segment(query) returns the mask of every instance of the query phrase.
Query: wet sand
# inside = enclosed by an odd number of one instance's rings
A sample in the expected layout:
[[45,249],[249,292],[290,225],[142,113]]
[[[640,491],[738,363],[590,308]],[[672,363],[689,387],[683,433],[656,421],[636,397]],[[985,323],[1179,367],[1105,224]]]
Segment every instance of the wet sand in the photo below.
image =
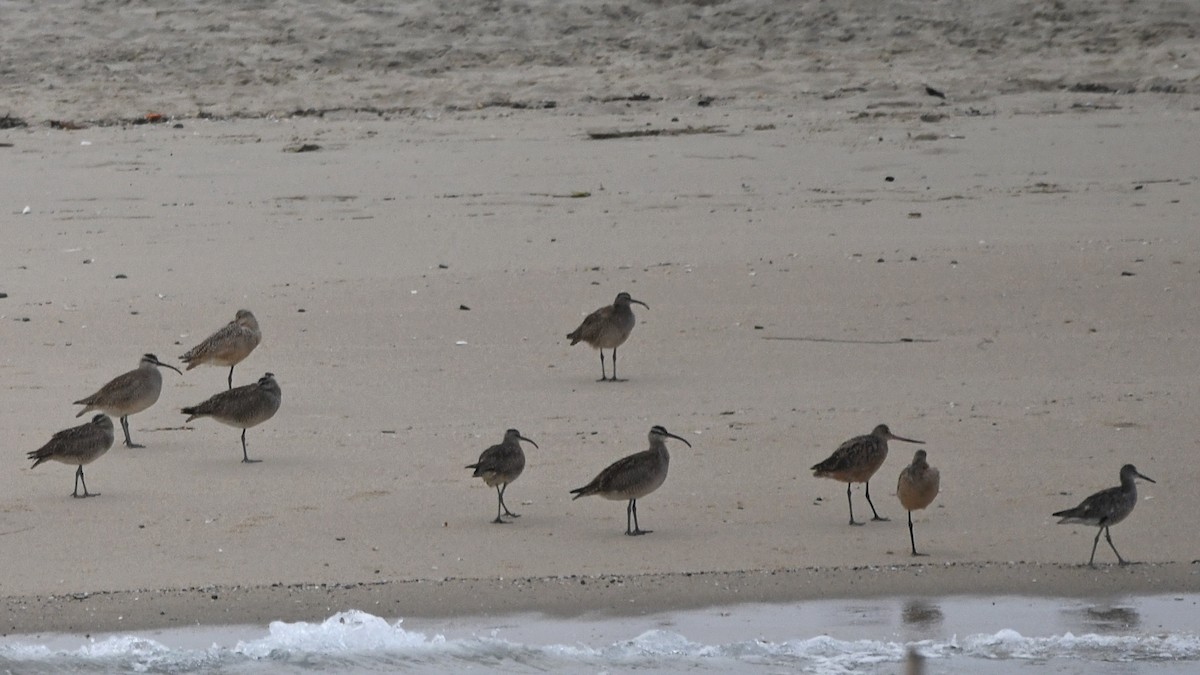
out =
[[450,578],[354,583],[241,586],[213,586],[4,598],[3,604],[5,633],[92,633],[194,626],[249,625],[262,627],[273,621],[312,621],[354,608],[380,616],[424,619],[507,617],[530,612],[564,619],[583,616],[638,617],[673,611],[754,603],[780,604],[826,600],[895,597],[937,599],[958,595],[978,597],[996,596],[1067,597],[1087,599],[1188,592],[1196,586],[1197,566],[1176,563],[1146,564],[1090,570],[1074,565],[1027,563],[906,563],[880,566],[617,575],[575,575],[535,578]]

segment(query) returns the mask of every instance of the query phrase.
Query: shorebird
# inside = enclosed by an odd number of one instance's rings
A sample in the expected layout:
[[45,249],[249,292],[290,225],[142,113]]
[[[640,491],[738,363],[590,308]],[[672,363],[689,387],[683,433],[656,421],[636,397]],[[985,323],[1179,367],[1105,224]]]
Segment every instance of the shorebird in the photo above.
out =
[[124,373],[110,381],[94,394],[73,403],[86,406],[75,415],[79,417],[93,410],[99,410],[109,415],[118,417],[124,433],[126,446],[130,448],[143,448],[144,446],[132,442],[129,431],[128,416],[145,410],[154,404],[160,396],[162,385],[162,376],[158,366],[169,368],[179,373],[178,369],[173,366],[160,362],[154,354],[147,353],[141,357],[138,368]]
[[1119,553],[1113,544],[1109,531],[1110,526],[1121,522],[1132,512],[1137,502],[1136,477],[1153,483],[1157,482],[1139,472],[1133,464],[1125,464],[1120,470],[1120,486],[1108,488],[1091,495],[1076,507],[1051,514],[1061,518],[1058,523],[1084,524],[1099,527],[1088,564],[1094,567],[1094,557],[1101,532],[1118,558],[1119,564],[1124,565],[1128,563]]
[[503,441],[499,444],[491,446],[482,452],[477,463],[464,467],[474,470],[473,477],[480,477],[488,487],[496,487],[498,498],[497,516],[493,523],[507,524],[501,517],[501,512],[514,518],[521,517],[509,510],[503,500],[504,493],[508,484],[516,480],[522,474],[525,464],[525,457],[519,441],[526,441],[538,447],[534,441],[521,435],[517,429],[510,428],[505,433]]
[[261,341],[261,333],[257,320],[249,310],[241,309],[236,314],[235,319],[211,335],[180,357],[181,361],[187,364],[186,370],[190,370],[201,364],[210,364],[216,366],[229,366],[228,388],[232,390],[232,376],[234,367],[251,353]]
[[869,480],[885,461],[888,453],[888,440],[895,440],[920,444],[924,442],[893,435],[887,425],[880,424],[868,435],[855,437],[841,444],[829,458],[811,467],[815,477],[826,477],[847,483],[847,497],[850,510],[850,525],[862,525],[854,520],[851,496],[851,485],[856,482],[865,484],[867,501],[871,507],[874,521],[885,521],[889,519],[878,516],[869,493]]
[[637,321],[629,304],[636,303],[650,309],[644,302],[634,299],[626,292],[620,292],[612,305],[602,307],[588,315],[578,327],[566,336],[573,346],[582,340],[599,351],[602,368],[602,381],[608,380],[606,373],[603,349],[612,349],[613,375],[610,381],[618,381],[616,370],[617,361],[616,350],[626,341]]
[[916,451],[911,464],[903,469],[899,476],[897,487],[897,495],[901,504],[908,512],[908,525],[913,556],[927,555],[916,552],[911,512],[926,508],[938,494],[940,483],[940,475],[938,470],[926,462],[927,453],[924,449]]
[[211,417],[219,422],[233,427],[242,429],[241,438],[245,463],[254,463],[262,460],[250,460],[247,454],[245,437],[246,430],[270,419],[279,409],[281,401],[281,390],[272,373],[268,372],[255,383],[228,390],[217,394],[197,405],[180,409],[182,413],[189,415],[185,423],[200,417]]
[[[51,440],[37,450],[27,453],[27,458],[34,461],[33,468],[44,462],[52,460],[64,463],[77,465],[75,487],[71,497],[82,498],[101,495],[99,493],[89,493],[84,479],[83,466],[92,462],[107,452],[112,446],[114,439],[114,429],[111,418],[104,414],[96,414],[89,423],[59,431],[52,436]],[[77,494],[81,482],[84,490],[84,495]]]
[[605,468],[588,485],[569,491],[576,496],[572,500],[595,494],[610,500],[628,500],[626,535],[633,536],[650,533],[652,530],[642,530],[638,527],[636,500],[653,492],[663,484],[667,476],[670,457],[665,444],[666,437],[682,441],[690,448],[690,444],[687,440],[668,432],[664,427],[656,425],[649,432],[650,449],[624,457]]

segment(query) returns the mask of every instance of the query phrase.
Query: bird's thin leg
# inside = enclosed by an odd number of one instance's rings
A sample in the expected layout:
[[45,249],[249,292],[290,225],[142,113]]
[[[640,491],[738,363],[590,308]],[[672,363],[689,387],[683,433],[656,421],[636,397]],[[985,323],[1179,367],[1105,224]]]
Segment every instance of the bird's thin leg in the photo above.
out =
[[877,513],[874,506],[870,496],[869,487],[869,480],[865,482],[865,490],[866,498],[868,502],[871,507],[873,514],[873,521],[889,521],[889,518],[880,517]]
[[232,379],[233,371],[235,366],[231,366],[228,376],[228,389],[232,389]]
[[502,491],[500,486],[496,486],[498,496],[497,515],[495,519],[491,522],[495,524],[507,524],[507,521],[502,520],[501,515],[501,506],[503,505],[502,496]]
[[125,445],[130,448],[143,448],[143,445],[133,443],[130,437],[128,422],[127,420],[127,416],[123,416],[119,419],[124,432],[125,440]]
[[[646,534],[653,532],[650,530],[641,530],[638,521],[636,505],[636,499],[631,499],[627,511],[627,535],[634,536]],[[633,527],[632,532],[629,528],[629,518],[631,514],[632,516]]]
[[[89,493],[86,484],[84,477],[82,465],[79,465],[76,474],[76,482],[75,489],[72,494],[72,497],[77,498],[86,498],[100,495],[100,493]],[[82,496],[78,494],[78,488],[81,483],[83,485],[84,493]]]
[[503,497],[505,492],[507,488],[507,483],[505,483],[500,487],[498,488],[499,492],[499,497],[500,503],[503,507],[505,514],[515,518],[521,517],[517,514],[510,511],[505,503],[504,504]]
[[244,456],[243,463],[256,463],[262,460],[253,460],[249,459],[247,453],[245,437],[246,433],[246,429],[242,429],[241,440],[243,446],[243,450]]
[[600,354],[600,358],[602,367],[602,378],[598,381],[607,381],[606,367],[604,358],[603,349],[598,349]]
[[910,541],[912,548],[912,556],[923,556],[928,554],[917,553],[915,546],[915,537],[913,531],[913,526],[911,514],[911,511],[908,511],[908,525],[910,533]]
[[1098,531],[1094,540],[1091,556],[1088,563],[1089,566],[1094,567],[1094,557],[1098,542],[1099,539],[1104,529],[1102,528],[1098,530]]
[[1112,549],[1117,556],[1120,565],[1125,565],[1129,562],[1122,558],[1112,542],[1108,526],[1105,526],[1104,531],[1106,540],[1109,544]]
[[852,485],[849,481],[847,484],[847,499],[849,508],[850,518],[849,524],[852,526],[862,525],[863,523],[855,521],[853,517],[853,510],[851,494],[851,485]]
[[614,346],[612,354],[613,374],[611,381],[615,382],[618,381],[617,374],[617,350]]

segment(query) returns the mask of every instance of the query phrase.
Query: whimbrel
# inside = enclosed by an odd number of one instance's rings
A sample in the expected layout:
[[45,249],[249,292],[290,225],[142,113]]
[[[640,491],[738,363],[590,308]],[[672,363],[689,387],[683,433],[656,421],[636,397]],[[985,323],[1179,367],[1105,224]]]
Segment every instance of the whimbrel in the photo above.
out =
[[501,517],[501,512],[514,518],[521,517],[509,510],[503,500],[507,485],[517,479],[523,471],[525,464],[525,457],[519,441],[526,441],[538,447],[535,442],[521,435],[517,429],[511,428],[505,432],[503,441],[499,444],[491,446],[482,452],[477,463],[464,467],[474,470],[473,477],[480,477],[487,486],[496,488],[498,496],[497,516],[493,523],[502,524],[507,523]]
[[650,530],[641,530],[638,526],[636,500],[653,492],[663,484],[667,476],[670,458],[665,443],[666,438],[676,438],[691,447],[687,440],[668,432],[664,427],[656,425],[649,432],[650,449],[624,457],[605,468],[587,485],[570,491],[575,499],[596,494],[608,500],[628,500],[626,535],[633,536],[653,532]]
[[634,299],[626,292],[622,292],[617,295],[613,304],[598,309],[587,316],[577,329],[567,335],[573,346],[582,340],[599,351],[602,368],[602,382],[607,380],[603,350],[612,348],[613,376],[610,381],[618,381],[616,370],[617,361],[616,350],[626,341],[637,321],[629,304],[636,303],[650,309],[644,302]]
[[1073,508],[1053,513],[1053,516],[1060,517],[1059,524],[1069,523],[1095,526],[1099,528],[1094,541],[1091,556],[1087,565],[1094,566],[1094,557],[1101,532],[1118,558],[1119,564],[1124,565],[1128,563],[1119,553],[1113,544],[1109,531],[1110,526],[1121,522],[1132,512],[1137,502],[1137,493],[1135,478],[1140,478],[1153,483],[1157,482],[1138,472],[1133,464],[1125,464],[1120,470],[1120,486],[1108,488],[1093,494]]
[[157,367],[162,366],[180,372],[177,368],[159,361],[154,354],[147,353],[141,357],[138,368],[124,373],[110,381],[94,394],[74,402],[86,406],[75,415],[79,417],[93,410],[99,410],[109,415],[118,417],[124,433],[126,446],[130,448],[141,448],[145,446],[131,442],[127,417],[145,410],[154,404],[160,396],[162,385],[162,376]]
[[841,444],[829,458],[811,467],[816,477],[826,477],[847,483],[847,497],[850,509],[850,525],[862,525],[854,520],[851,496],[851,485],[856,482],[866,484],[866,497],[873,513],[873,520],[884,521],[889,519],[878,516],[869,494],[869,480],[885,461],[888,453],[888,440],[896,440],[918,444],[924,442],[893,435],[887,425],[881,424],[874,428],[870,434],[853,438]]
[[[92,462],[109,450],[114,440],[114,428],[110,417],[104,414],[96,414],[89,423],[59,431],[54,434],[49,442],[37,450],[27,453],[27,458],[35,461],[31,469],[44,462],[52,460],[64,463],[77,465],[75,485],[72,497],[83,498],[100,495],[100,493],[89,493],[84,479],[83,466]],[[81,482],[85,491],[82,496],[77,493]]]
[[261,341],[261,332],[256,318],[249,310],[241,309],[236,314],[235,319],[211,335],[179,358],[188,365],[186,370],[190,370],[201,364],[210,364],[216,366],[229,366],[228,388],[232,390],[232,376],[234,367],[251,353]]
[[913,532],[912,511],[926,508],[938,494],[940,483],[940,475],[938,470],[927,463],[927,454],[925,450],[916,450],[911,464],[903,469],[898,478],[897,495],[902,505],[908,512],[908,525],[913,556],[927,555],[918,553],[915,547],[915,538]]
[[247,454],[245,437],[246,430],[270,419],[279,409],[281,401],[281,390],[272,373],[268,372],[255,383],[221,392],[197,405],[181,409],[182,413],[189,415],[185,422],[189,422],[200,417],[211,417],[219,422],[242,430],[241,441],[243,447],[244,463],[254,463],[262,460],[250,460]]

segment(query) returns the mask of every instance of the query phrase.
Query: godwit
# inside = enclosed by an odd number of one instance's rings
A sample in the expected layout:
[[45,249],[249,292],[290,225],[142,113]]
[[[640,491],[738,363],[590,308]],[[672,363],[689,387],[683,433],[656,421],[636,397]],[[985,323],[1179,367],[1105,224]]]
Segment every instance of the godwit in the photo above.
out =
[[[54,434],[49,442],[37,450],[27,453],[27,458],[35,461],[31,468],[50,460],[78,465],[74,490],[72,496],[76,498],[84,498],[101,495],[98,493],[89,493],[84,479],[83,466],[92,462],[109,450],[114,440],[114,429],[111,419],[105,414],[96,414],[89,423],[59,431]],[[78,493],[78,487],[82,482],[84,493],[81,497]]]
[[829,458],[811,467],[816,477],[826,477],[847,483],[847,497],[850,508],[850,525],[859,525],[863,524],[854,520],[851,496],[851,484],[857,482],[866,484],[866,497],[873,513],[873,520],[884,521],[889,519],[878,516],[869,493],[869,480],[885,461],[888,453],[888,440],[896,440],[919,444],[924,442],[893,435],[887,425],[881,424],[874,428],[870,434],[853,438],[841,444]]
[[908,512],[908,525],[913,556],[927,555],[916,552],[915,539],[913,532],[912,511],[926,508],[938,494],[940,483],[940,475],[938,470],[926,462],[927,452],[922,449],[916,451],[911,464],[903,469],[899,476],[897,487],[897,495],[902,505]]
[[653,532],[650,530],[642,530],[638,527],[636,500],[653,492],[663,484],[667,476],[670,457],[665,444],[665,438],[676,438],[691,447],[688,441],[667,431],[664,427],[656,425],[649,432],[650,449],[624,457],[608,466],[586,485],[571,491],[575,499],[596,494],[610,500],[628,500],[626,535],[633,536]]
[[626,341],[637,321],[629,304],[636,303],[650,309],[645,303],[634,299],[626,292],[622,292],[617,295],[613,304],[598,309],[587,316],[577,329],[567,335],[573,346],[582,340],[599,351],[602,365],[602,381],[607,381],[603,349],[612,349],[613,373],[612,381],[618,381],[616,370],[617,361],[616,350]]
[[245,437],[247,429],[255,426],[271,418],[279,409],[281,401],[281,390],[272,373],[268,372],[255,383],[228,390],[217,394],[198,405],[180,409],[182,413],[189,415],[185,422],[189,422],[200,417],[211,417],[219,422],[233,427],[242,429],[241,438],[245,463],[254,463],[262,460],[250,460],[247,454]]
[[1123,559],[1113,544],[1109,531],[1110,526],[1121,522],[1132,512],[1137,502],[1136,477],[1153,483],[1157,482],[1138,472],[1133,464],[1125,464],[1120,470],[1120,486],[1108,488],[1091,495],[1076,507],[1051,514],[1061,518],[1058,523],[1084,524],[1098,527],[1088,565],[1093,566],[1095,553],[1101,531],[1118,559],[1120,565],[1125,565],[1128,561]]
[[236,314],[235,319],[211,335],[179,358],[188,365],[186,370],[190,370],[201,364],[210,364],[216,366],[229,366],[228,388],[232,389],[232,376],[234,367],[251,353],[261,341],[261,333],[257,320],[249,310],[241,309]]
[[146,353],[140,360],[138,368],[124,373],[110,381],[94,394],[73,403],[86,406],[75,415],[79,417],[93,410],[99,410],[111,416],[118,416],[124,433],[126,447],[142,449],[142,445],[133,443],[130,436],[127,418],[152,406],[159,398],[162,386],[162,376],[158,366],[169,368],[179,373],[178,369],[173,366],[160,362],[154,354]]
[[507,485],[517,479],[523,471],[525,464],[525,457],[519,441],[526,441],[538,447],[534,441],[522,436],[518,430],[510,428],[505,433],[503,441],[499,444],[491,446],[482,452],[477,463],[464,467],[474,470],[473,477],[480,477],[488,487],[496,487],[498,495],[497,517],[492,523],[505,524],[501,517],[501,512],[514,518],[521,517],[509,510],[503,500]]

